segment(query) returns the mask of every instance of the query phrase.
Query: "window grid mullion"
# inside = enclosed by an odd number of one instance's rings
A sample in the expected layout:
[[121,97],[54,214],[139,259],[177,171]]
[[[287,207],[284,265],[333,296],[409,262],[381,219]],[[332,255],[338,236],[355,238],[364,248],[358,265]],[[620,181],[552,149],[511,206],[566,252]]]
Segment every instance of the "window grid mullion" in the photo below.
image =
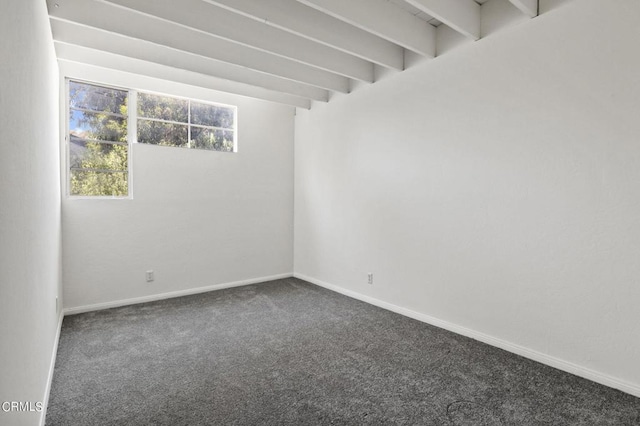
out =
[[99,111],[88,109],[76,107],[71,107],[72,106],[69,107],[71,111],[76,111],[89,113],[94,114],[103,114],[127,119],[127,116],[122,114],[104,111]]
[[150,121],[155,122],[159,122],[169,124],[180,125],[187,126],[190,124],[187,122],[179,122],[177,121],[160,119],[147,117],[138,117],[138,120]]
[[132,143],[137,143],[137,91],[131,90],[129,93],[128,118],[127,116],[128,122],[128,141],[131,147]]
[[116,145],[127,146],[128,142],[111,141],[94,139],[84,138],[82,138],[78,137],[77,140],[82,142],[86,142],[104,144]]
[[128,170],[109,169],[93,168],[71,167],[70,168],[71,171],[92,172],[103,173],[128,173]]
[[192,127],[202,128],[212,130],[235,131],[235,127],[224,127],[212,126],[197,124],[193,124],[191,121],[191,110],[189,105],[188,112],[188,122],[182,122],[170,120],[161,119],[146,117],[138,117],[137,120],[142,120],[155,122],[159,122],[168,124],[181,125]]
[[195,124],[191,124],[191,126],[201,128],[212,130],[218,130],[229,131],[233,132],[234,130],[234,128],[228,128],[212,126],[203,125]]

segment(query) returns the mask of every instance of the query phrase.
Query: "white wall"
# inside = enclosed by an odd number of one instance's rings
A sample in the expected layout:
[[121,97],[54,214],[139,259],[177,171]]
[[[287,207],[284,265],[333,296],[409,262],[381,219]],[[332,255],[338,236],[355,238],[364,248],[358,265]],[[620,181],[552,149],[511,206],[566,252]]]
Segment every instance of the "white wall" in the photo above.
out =
[[[143,145],[133,146],[133,200],[62,199],[65,307],[74,312],[89,307],[98,308],[131,299],[155,298],[159,294],[188,291],[204,287],[291,274],[293,269],[293,127],[294,108],[257,100],[86,66],[62,64],[61,75],[110,84],[230,104],[238,106],[238,153],[224,153]],[[145,270],[155,270],[155,281],[149,284],[145,281]]]
[[[296,116],[295,186],[295,272],[299,276],[387,304],[457,330],[640,395],[640,340],[638,336],[640,292],[640,100],[639,1],[579,0],[561,5],[546,0],[539,18],[496,32],[476,43],[467,42],[434,60],[421,62],[403,72],[306,110]],[[374,272],[374,285],[367,286],[367,272]]]
[[[0,1],[0,111],[2,118],[0,129],[0,404],[6,401],[31,402],[34,409],[37,402],[44,403],[60,318],[56,309],[56,297],[60,295],[60,191],[58,145],[58,76],[45,2],[36,0]],[[0,425],[39,425],[42,412],[7,413],[0,409]]]

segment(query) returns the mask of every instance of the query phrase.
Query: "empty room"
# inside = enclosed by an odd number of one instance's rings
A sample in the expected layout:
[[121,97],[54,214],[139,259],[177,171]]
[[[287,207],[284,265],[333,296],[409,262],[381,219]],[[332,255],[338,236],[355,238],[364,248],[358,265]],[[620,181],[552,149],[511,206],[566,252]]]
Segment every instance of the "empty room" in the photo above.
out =
[[0,288],[0,425],[491,425],[640,425],[640,6],[636,0],[5,0],[0,3]]

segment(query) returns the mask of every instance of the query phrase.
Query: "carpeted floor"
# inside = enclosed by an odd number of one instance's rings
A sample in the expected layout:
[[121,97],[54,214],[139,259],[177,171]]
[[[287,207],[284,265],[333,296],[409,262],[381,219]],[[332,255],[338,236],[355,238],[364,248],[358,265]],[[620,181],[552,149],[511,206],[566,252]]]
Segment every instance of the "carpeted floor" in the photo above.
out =
[[63,325],[47,415],[47,425],[471,425],[640,425],[640,399],[633,397],[475,341],[366,304],[292,278],[180,298],[65,317]]

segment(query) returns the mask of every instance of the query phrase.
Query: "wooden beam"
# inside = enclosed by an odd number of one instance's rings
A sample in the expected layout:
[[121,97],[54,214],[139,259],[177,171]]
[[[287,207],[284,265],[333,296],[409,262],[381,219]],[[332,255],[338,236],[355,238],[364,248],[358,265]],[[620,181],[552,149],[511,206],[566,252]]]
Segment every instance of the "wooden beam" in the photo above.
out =
[[480,39],[480,5],[473,0],[405,0],[409,3],[424,12],[434,17],[460,33],[475,40]]
[[420,19],[387,0],[297,0],[301,3],[355,26],[401,46],[418,54],[434,58],[436,44],[435,27]]
[[97,68],[110,70],[120,73],[134,74],[188,85],[196,87],[239,95],[302,108],[309,109],[311,105],[311,100],[244,84],[149,62],[134,58],[121,56],[106,52],[54,41],[55,50],[63,73],[68,69],[73,69],[72,77],[91,80],[96,73]]
[[349,79],[335,74],[222,39],[164,21],[101,1],[85,0],[54,0],[58,7],[50,7],[49,12],[51,18],[67,21],[159,45],[172,49],[197,55],[302,83],[315,86],[323,89],[349,93]]
[[[322,101],[328,101],[328,91],[312,86],[218,61],[144,41],[68,22],[52,19],[51,23],[54,41],[88,48],[126,57],[139,59],[144,61],[215,77],[225,79],[305,98]],[[90,63],[90,58],[85,62]]]
[[385,67],[399,70],[403,70],[403,49],[397,45],[311,8],[294,0],[202,0],[208,3],[225,8],[234,12],[305,38],[315,41]]
[[372,63],[346,53],[284,31],[219,7],[196,0],[181,0],[178,6],[174,0],[106,0],[109,2],[170,22],[233,42],[254,48],[350,78],[365,82],[372,82],[374,78],[374,68]]
[[510,0],[510,2],[520,10],[527,15],[532,18],[538,16],[539,11],[539,7],[538,0]]

